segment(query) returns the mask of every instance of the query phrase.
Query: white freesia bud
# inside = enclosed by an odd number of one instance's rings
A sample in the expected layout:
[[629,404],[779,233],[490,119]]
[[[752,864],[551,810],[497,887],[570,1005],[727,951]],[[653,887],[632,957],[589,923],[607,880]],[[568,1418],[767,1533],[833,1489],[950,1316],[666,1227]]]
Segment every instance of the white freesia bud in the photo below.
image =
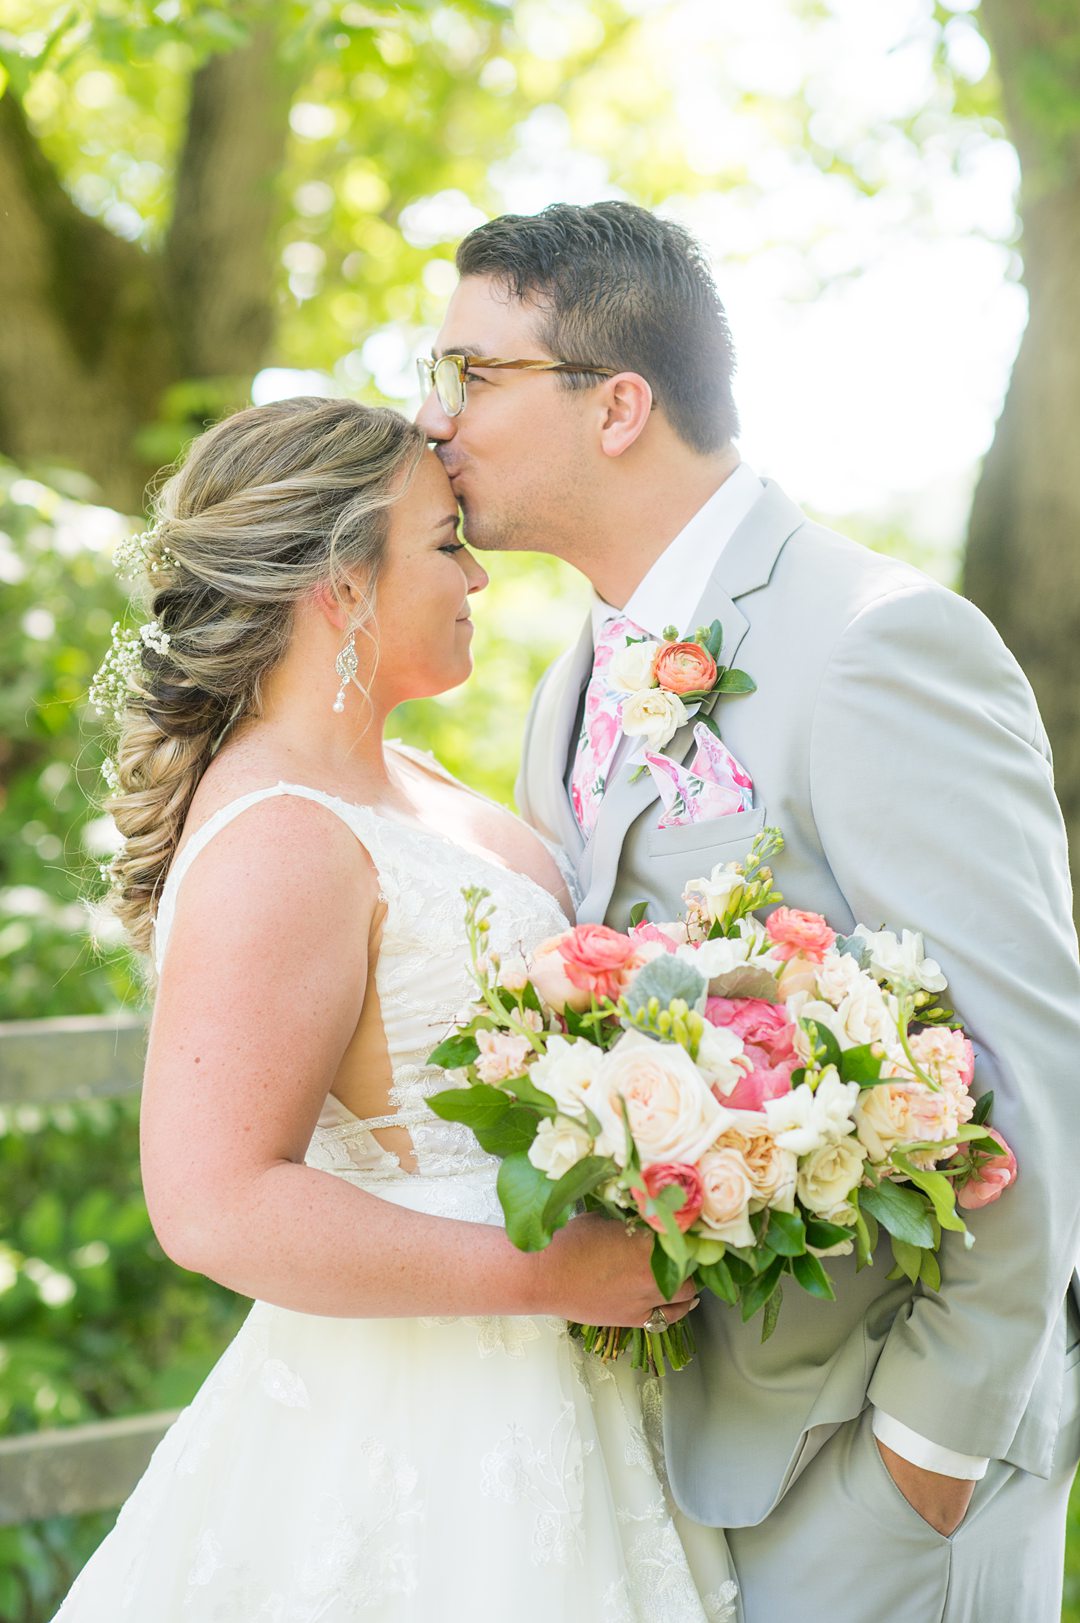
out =
[[683,890],[683,899],[687,905],[705,912],[712,922],[723,916],[731,900],[742,892],[745,882],[744,875],[736,870],[734,864],[727,865],[717,864],[709,876],[691,880]]
[[852,1115],[860,1090],[857,1083],[842,1083],[834,1067],[827,1067],[815,1091],[805,1082],[780,1097],[764,1101],[763,1107],[769,1128],[779,1145],[799,1155],[809,1154],[828,1142],[835,1141],[852,1133],[854,1129]]
[[615,653],[608,668],[608,678],[613,687],[624,692],[635,693],[655,686],[654,667],[659,644],[651,640],[629,643]]
[[625,735],[643,737],[648,750],[655,752],[663,749],[683,724],[689,719],[686,708],[678,696],[661,688],[651,688],[632,693],[622,707],[622,727]]
[[853,934],[865,942],[869,950],[871,968],[875,974],[901,987],[937,993],[945,989],[947,982],[937,961],[924,956],[924,943],[921,933],[904,930],[900,939],[891,931],[872,932],[862,925],[858,925]]

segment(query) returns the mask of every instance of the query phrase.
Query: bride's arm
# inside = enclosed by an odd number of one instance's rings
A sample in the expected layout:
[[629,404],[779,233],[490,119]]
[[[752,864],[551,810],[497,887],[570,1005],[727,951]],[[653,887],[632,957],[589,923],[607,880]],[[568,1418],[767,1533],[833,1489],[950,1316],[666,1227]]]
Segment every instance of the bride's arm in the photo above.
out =
[[302,1162],[310,1137],[360,1013],[366,980],[369,927],[378,899],[378,881],[367,854],[349,829],[324,807],[290,796],[260,802],[217,834],[191,867],[180,890],[152,1022],[142,1109],[142,1170],[148,1206],[157,1237],[172,1260],[250,1296],[301,1312],[348,1317],[549,1313],[595,1322],[641,1324],[657,1297],[648,1267],[648,1242],[599,1217],[576,1220],[541,1255],[519,1253],[499,1229],[404,1210]]

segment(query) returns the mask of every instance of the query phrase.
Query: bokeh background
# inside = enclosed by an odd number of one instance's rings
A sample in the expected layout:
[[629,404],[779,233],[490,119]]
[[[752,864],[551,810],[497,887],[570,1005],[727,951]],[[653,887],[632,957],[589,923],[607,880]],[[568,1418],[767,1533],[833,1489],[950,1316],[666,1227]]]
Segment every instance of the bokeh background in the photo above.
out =
[[[1080,835],[1080,293],[1080,0],[755,0],[453,0],[80,3],[4,0],[0,28],[0,1021],[139,1008],[139,977],[94,901],[115,833],[99,810],[101,748],[86,688],[126,600],[110,563],[114,545],[138,525],[147,480],[207,423],[240,404],[301,392],[342,393],[416,409],[413,356],[426,351],[451,289],[455,241],[488,215],[625,196],[687,223],[711,254],[736,341],[743,456],[811,511],[872,546],[903,555],[975,599],[993,619],[1033,679],[1056,751],[1058,790],[1075,845]],[[241,1318],[247,1304],[162,1259],[138,1189],[136,1108],[130,1102],[0,1111],[0,1435],[185,1403]],[[527,695],[546,663],[574,631],[587,599],[582,579],[548,559],[500,558],[477,616],[481,684],[400,711],[398,729],[484,789],[509,801]],[[55,1518],[0,1533],[0,1623],[45,1620],[112,1517]],[[1080,1509],[1070,1543],[1064,1618],[1080,1623]]]

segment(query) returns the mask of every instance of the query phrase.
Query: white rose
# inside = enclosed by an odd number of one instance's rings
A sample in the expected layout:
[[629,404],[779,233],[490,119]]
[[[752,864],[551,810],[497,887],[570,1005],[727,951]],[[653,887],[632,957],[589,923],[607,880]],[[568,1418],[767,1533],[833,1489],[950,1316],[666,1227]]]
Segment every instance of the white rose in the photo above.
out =
[[837,1007],[863,974],[852,954],[842,953],[832,948],[827,950],[817,972],[817,989],[820,997]]
[[853,1132],[854,1124],[851,1117],[860,1090],[857,1083],[842,1083],[834,1067],[829,1067],[823,1072],[816,1091],[804,1082],[778,1098],[765,1101],[763,1105],[769,1128],[779,1145],[799,1155],[808,1154],[825,1144],[839,1139]]
[[862,973],[838,1006],[837,1017],[844,1035],[840,1038],[842,1047],[857,1046],[877,1042],[887,1049],[895,1047],[898,1041],[898,1009],[896,999],[868,975]]
[[663,689],[655,688],[633,693],[623,704],[621,721],[623,732],[629,736],[640,736],[644,738],[646,747],[653,752],[662,750],[688,718],[688,711],[678,696]]
[[745,1056],[742,1039],[729,1028],[706,1022],[698,1047],[697,1064],[707,1083],[727,1096],[751,1065]]
[[709,1151],[700,1158],[698,1169],[702,1180],[704,1195],[699,1221],[711,1236],[734,1245],[752,1245],[755,1239],[749,1219],[749,1209],[755,1190],[745,1159],[736,1148],[726,1147]]
[[723,1128],[725,1115],[689,1054],[677,1044],[660,1043],[636,1031],[627,1032],[603,1058],[587,1103],[601,1121],[603,1131],[597,1142],[598,1153],[613,1155],[621,1166],[625,1160],[624,1103],[630,1130],[644,1162],[667,1161],[694,1163]]
[[536,1135],[527,1153],[532,1164],[547,1175],[554,1182],[591,1152],[592,1140],[586,1128],[581,1123],[558,1115],[554,1120],[544,1119],[540,1124]]
[[570,1041],[558,1034],[548,1038],[546,1052],[532,1066],[530,1076],[536,1086],[555,1100],[558,1110],[579,1115],[584,1107],[592,1108],[589,1097],[597,1076],[602,1056],[600,1049],[585,1041]]
[[853,934],[866,943],[870,954],[870,966],[875,974],[901,986],[938,993],[946,988],[947,982],[937,962],[924,956],[924,943],[921,933],[904,930],[900,939],[891,931],[872,932],[862,925],[858,925]]
[[616,652],[608,668],[608,678],[611,685],[621,691],[633,693],[655,686],[654,667],[659,644],[650,640],[628,644]]
[[688,945],[679,947],[674,955],[695,968],[710,981],[726,974],[747,962],[750,946],[744,939],[719,936],[711,940],[703,941],[697,946]]
[[906,1084],[882,1083],[862,1090],[855,1109],[856,1133],[872,1161],[879,1162],[886,1159],[896,1144],[908,1141],[916,1136],[912,1129],[910,1092]]
[[807,1209],[829,1221],[844,1223],[854,1221],[855,1213],[849,1202],[851,1191],[861,1181],[865,1149],[856,1139],[848,1137],[835,1142],[825,1144],[809,1154],[800,1167],[797,1180],[797,1190],[800,1200]]

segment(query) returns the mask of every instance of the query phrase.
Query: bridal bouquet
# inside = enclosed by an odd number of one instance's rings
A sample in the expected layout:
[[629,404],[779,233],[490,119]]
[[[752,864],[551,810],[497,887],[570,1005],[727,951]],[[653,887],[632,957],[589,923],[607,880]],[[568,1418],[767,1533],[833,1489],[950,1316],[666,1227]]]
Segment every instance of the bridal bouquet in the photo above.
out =
[[[492,909],[484,889],[463,892],[477,1005],[429,1060],[458,1074],[459,1084],[428,1099],[436,1115],[469,1125],[483,1149],[501,1158],[497,1185],[510,1239],[524,1251],[544,1248],[580,1205],[655,1230],[651,1264],[660,1295],[668,1300],[689,1276],[749,1318],[763,1311],[762,1339],[772,1334],[787,1279],[819,1299],[835,1297],[825,1258],[855,1252],[859,1269],[872,1261],[883,1229],[891,1246],[894,1273],[937,1290],[942,1230],[973,1240],[959,1212],[994,1201],[1016,1176],[1016,1158],[989,1124],[992,1096],[972,1097],[973,1048],[940,1000],[947,983],[917,934],[857,929],[840,937],[820,915],[782,907],[767,862],[784,844],[778,830],[764,830],[744,862],[719,865],[684,888],[685,914],[674,922],[645,922],[640,904],[626,933],[585,923],[540,944],[527,960],[508,961],[488,950]],[[660,1332],[574,1325],[588,1349],[612,1358],[629,1345],[637,1368],[681,1368],[693,1353],[692,1333],[685,1318]]]

